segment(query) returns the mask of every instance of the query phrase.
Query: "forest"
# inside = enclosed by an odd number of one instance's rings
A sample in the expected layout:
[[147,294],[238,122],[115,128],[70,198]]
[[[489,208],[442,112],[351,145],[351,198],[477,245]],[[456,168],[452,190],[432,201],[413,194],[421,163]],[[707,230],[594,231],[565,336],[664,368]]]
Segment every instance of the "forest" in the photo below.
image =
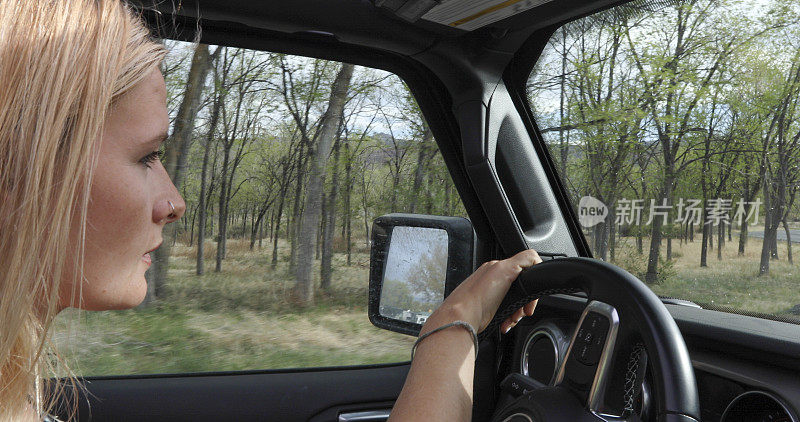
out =
[[[174,131],[164,147],[163,163],[188,205],[182,221],[165,229],[165,243],[155,254],[154,264],[148,274],[148,303],[159,300],[166,279],[171,246],[178,242],[196,248],[196,275],[204,274],[207,242],[213,240],[215,273],[224,270],[229,239],[247,239],[251,250],[269,246],[271,268],[276,268],[285,241],[288,250],[289,270],[296,282],[291,300],[301,306],[313,304],[315,291],[330,289],[333,251],[346,254],[346,265],[351,266],[353,249],[368,250],[372,219],[383,214],[397,211],[447,215],[464,215],[463,208],[436,146],[433,136],[407,87],[395,76],[383,71],[322,60],[234,48],[167,42],[171,52],[163,64]],[[318,276],[310,271],[315,258],[321,262]]]
[[[561,26],[553,35],[528,82],[527,91],[538,124],[576,207],[581,197],[593,197],[608,207],[609,218],[584,230],[596,257],[621,262],[620,247],[635,239],[634,253],[647,256],[643,280],[653,285],[663,280],[674,260],[674,244],[699,243],[697,254],[682,259],[700,267],[708,267],[709,255],[722,261],[726,243],[740,256],[748,254],[747,248],[757,248],[758,258],[750,268],[753,274],[768,275],[771,262],[782,258],[792,264],[792,242],[798,242],[800,168],[800,9],[795,1],[721,0],[697,0],[682,2],[637,2]],[[632,204],[642,216],[630,218]],[[778,241],[785,244],[785,251],[779,254]],[[687,215],[690,205],[695,215]]]

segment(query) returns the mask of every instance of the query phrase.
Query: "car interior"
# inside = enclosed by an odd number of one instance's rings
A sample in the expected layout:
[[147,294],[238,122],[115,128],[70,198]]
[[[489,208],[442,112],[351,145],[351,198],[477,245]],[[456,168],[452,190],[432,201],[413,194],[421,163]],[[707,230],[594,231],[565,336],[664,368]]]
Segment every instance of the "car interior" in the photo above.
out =
[[[400,76],[414,95],[429,124],[469,219],[469,224],[409,215],[376,221],[373,231],[370,318],[376,326],[413,335],[418,333],[425,316],[394,322],[378,304],[388,238],[395,226],[439,228],[467,243],[457,259],[450,255],[445,295],[479,264],[530,248],[540,251],[545,262],[523,272],[500,307],[495,324],[532,299],[541,298],[535,313],[504,336],[492,325],[483,333],[476,363],[473,420],[505,422],[616,420],[669,421],[799,421],[800,401],[800,328],[793,320],[717,310],[678,298],[659,297],[635,276],[607,262],[595,258],[552,152],[548,148],[537,116],[527,100],[529,76],[552,36],[565,24],[624,6],[627,1],[609,0],[325,0],[296,0],[289,2],[234,0],[130,1],[160,37],[328,59],[386,70]],[[325,421],[386,421],[408,373],[410,362],[393,364],[207,373],[88,377],[78,396],[78,421],[218,421],[222,420]],[[455,8],[476,8],[468,19],[452,21],[421,18],[439,4]],[[654,0],[636,3],[655,7],[678,2]],[[483,15],[494,18],[469,26]]]

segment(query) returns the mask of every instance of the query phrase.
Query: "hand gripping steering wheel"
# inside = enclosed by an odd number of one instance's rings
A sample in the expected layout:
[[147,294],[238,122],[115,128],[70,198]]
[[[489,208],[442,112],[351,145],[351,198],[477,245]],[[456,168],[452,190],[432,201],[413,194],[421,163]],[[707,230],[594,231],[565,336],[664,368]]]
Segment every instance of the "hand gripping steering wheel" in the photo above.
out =
[[643,345],[652,370],[654,411],[655,419],[660,422],[688,422],[700,420],[699,401],[693,369],[685,343],[675,322],[660,299],[636,277],[622,269],[602,261],[586,258],[560,258],[541,263],[522,272],[502,302],[497,313],[483,334],[493,332],[501,322],[529,301],[550,294],[584,291],[588,296],[588,301],[558,372],[555,385],[526,390],[508,404],[496,410],[493,422],[561,422],[638,420],[638,416],[629,412],[615,412],[611,409],[629,409],[635,379],[631,379],[631,364],[638,364]]

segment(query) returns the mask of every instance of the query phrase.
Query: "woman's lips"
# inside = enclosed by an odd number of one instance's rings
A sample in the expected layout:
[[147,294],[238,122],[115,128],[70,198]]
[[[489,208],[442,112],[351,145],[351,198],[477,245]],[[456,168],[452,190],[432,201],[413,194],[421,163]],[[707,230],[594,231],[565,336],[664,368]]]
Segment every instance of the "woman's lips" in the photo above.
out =
[[149,267],[152,263],[152,261],[150,253],[158,249],[161,245],[161,243],[158,244],[158,245],[146,253],[142,256],[142,259]]

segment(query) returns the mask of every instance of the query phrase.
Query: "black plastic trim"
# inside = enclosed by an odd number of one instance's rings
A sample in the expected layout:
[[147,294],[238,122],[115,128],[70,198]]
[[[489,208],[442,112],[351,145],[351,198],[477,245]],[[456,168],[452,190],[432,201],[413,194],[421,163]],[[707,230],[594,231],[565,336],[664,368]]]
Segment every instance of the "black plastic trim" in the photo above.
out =
[[79,377],[80,380],[90,382],[95,381],[118,380],[170,378],[180,377],[184,378],[189,377],[227,376],[250,375],[298,374],[305,373],[333,372],[354,369],[364,369],[362,370],[389,368],[406,366],[410,364],[410,361],[404,361],[393,363],[337,366],[292,368],[264,369],[225,371],[174,373],[139,374],[117,375],[95,375],[91,376]]
[[553,191],[579,256],[592,257],[591,249],[578,223],[577,217],[569,200],[569,196],[557,170],[550,152],[545,143],[525,96],[524,87],[531,69],[540,56],[550,37],[561,24],[535,32],[512,60],[504,73],[503,78],[512,101],[520,112],[520,116],[529,133]]
[[[306,422],[324,416],[332,409],[359,409],[391,405],[398,396],[409,370],[409,364],[319,371],[255,373],[191,376],[127,377],[123,379],[105,379],[93,378],[85,380],[86,389],[78,390],[78,421],[138,421],[165,422],[182,421],[193,422],[216,421],[271,420],[289,422]],[[55,415],[66,420],[66,414]],[[69,409],[64,402],[60,409]]]

